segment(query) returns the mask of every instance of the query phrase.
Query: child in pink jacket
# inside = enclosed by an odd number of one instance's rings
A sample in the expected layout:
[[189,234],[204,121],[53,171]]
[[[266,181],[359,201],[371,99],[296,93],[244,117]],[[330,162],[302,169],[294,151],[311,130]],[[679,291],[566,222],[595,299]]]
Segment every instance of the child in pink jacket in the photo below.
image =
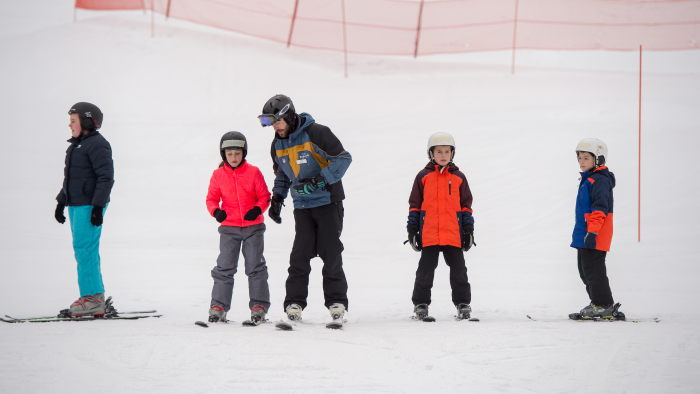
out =
[[218,230],[220,234],[220,254],[217,260],[217,265],[211,272],[214,282],[208,322],[226,322],[226,314],[230,309],[234,281],[233,277],[237,270],[239,256],[241,249],[245,262],[245,272],[248,277],[251,315],[251,321],[257,325],[265,321],[265,316],[270,306],[267,268],[265,259],[263,255],[265,226],[263,212],[269,207],[270,193],[259,169],[249,164],[245,159],[248,148],[245,136],[239,132],[228,132],[222,136],[219,147],[223,161],[213,173],[210,183],[206,200],[208,212],[221,224]]

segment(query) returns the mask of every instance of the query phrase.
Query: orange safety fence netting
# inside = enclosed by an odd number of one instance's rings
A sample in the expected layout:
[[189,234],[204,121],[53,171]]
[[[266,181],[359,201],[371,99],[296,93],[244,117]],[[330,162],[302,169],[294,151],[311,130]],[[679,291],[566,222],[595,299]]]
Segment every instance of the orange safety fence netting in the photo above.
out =
[[581,50],[586,49],[637,50],[641,44],[647,50],[683,50],[700,48],[700,0],[627,1],[623,0],[448,0],[426,1],[390,0],[76,0],[76,8],[96,10],[147,9],[171,17],[302,47],[344,51],[351,53],[397,55],[423,55],[509,49],[530,49]]

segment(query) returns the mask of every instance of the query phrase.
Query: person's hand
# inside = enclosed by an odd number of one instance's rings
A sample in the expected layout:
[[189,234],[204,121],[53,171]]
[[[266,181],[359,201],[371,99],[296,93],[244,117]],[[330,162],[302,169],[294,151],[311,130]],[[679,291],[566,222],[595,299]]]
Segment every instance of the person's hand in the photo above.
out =
[[475,246],[474,239],[474,228],[473,224],[467,224],[462,227],[462,250],[465,252],[469,250],[474,244]]
[[261,207],[255,206],[247,212],[244,216],[244,220],[247,221],[253,221],[257,219],[262,213]]
[[585,237],[584,239],[584,243],[587,249],[596,249],[596,244],[597,233],[592,232],[588,232]]
[[302,183],[293,187],[294,191],[298,194],[303,196],[304,195],[308,195],[314,192],[316,189],[325,187],[325,181],[322,175],[320,174],[315,177],[306,180]]
[[417,226],[407,226],[408,236],[408,241],[415,252],[420,252],[422,249],[422,244],[421,235],[419,234],[419,230]]
[[64,224],[66,219],[64,215],[65,204],[58,203],[55,212],[55,218],[58,223],[63,224]]
[[227,216],[226,212],[223,210],[219,209],[215,209],[215,210],[213,213],[213,215],[217,221],[217,222],[221,223],[226,220]]
[[281,224],[282,220],[280,216],[284,198],[280,195],[276,194],[271,197],[271,204],[268,212],[268,216],[277,224]]
[[93,207],[90,220],[93,225],[98,227],[102,225],[103,223],[103,208],[105,207],[100,207],[95,205]]

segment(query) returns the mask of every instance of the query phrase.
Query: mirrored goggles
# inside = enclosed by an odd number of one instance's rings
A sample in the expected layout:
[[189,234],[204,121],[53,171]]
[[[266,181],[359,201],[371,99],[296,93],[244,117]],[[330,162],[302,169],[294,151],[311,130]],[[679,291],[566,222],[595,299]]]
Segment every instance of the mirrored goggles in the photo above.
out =
[[270,126],[282,119],[290,107],[290,104],[286,104],[277,114],[267,114],[259,115],[258,118],[260,122],[262,127]]

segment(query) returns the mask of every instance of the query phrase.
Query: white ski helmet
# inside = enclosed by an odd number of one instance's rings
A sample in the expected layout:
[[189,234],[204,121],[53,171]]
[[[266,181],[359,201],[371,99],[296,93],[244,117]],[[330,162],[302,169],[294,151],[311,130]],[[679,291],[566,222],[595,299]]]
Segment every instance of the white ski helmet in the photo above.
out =
[[449,133],[443,132],[439,132],[430,136],[428,143],[427,150],[428,155],[431,161],[434,159],[433,155],[432,148],[436,146],[452,146],[452,154],[450,160],[451,162],[454,157],[455,153],[455,142],[453,137]]
[[596,168],[606,164],[608,160],[608,150],[606,144],[601,140],[594,138],[587,138],[580,141],[577,145],[576,149],[577,157],[579,152],[589,152],[594,156],[595,160],[595,166]]

